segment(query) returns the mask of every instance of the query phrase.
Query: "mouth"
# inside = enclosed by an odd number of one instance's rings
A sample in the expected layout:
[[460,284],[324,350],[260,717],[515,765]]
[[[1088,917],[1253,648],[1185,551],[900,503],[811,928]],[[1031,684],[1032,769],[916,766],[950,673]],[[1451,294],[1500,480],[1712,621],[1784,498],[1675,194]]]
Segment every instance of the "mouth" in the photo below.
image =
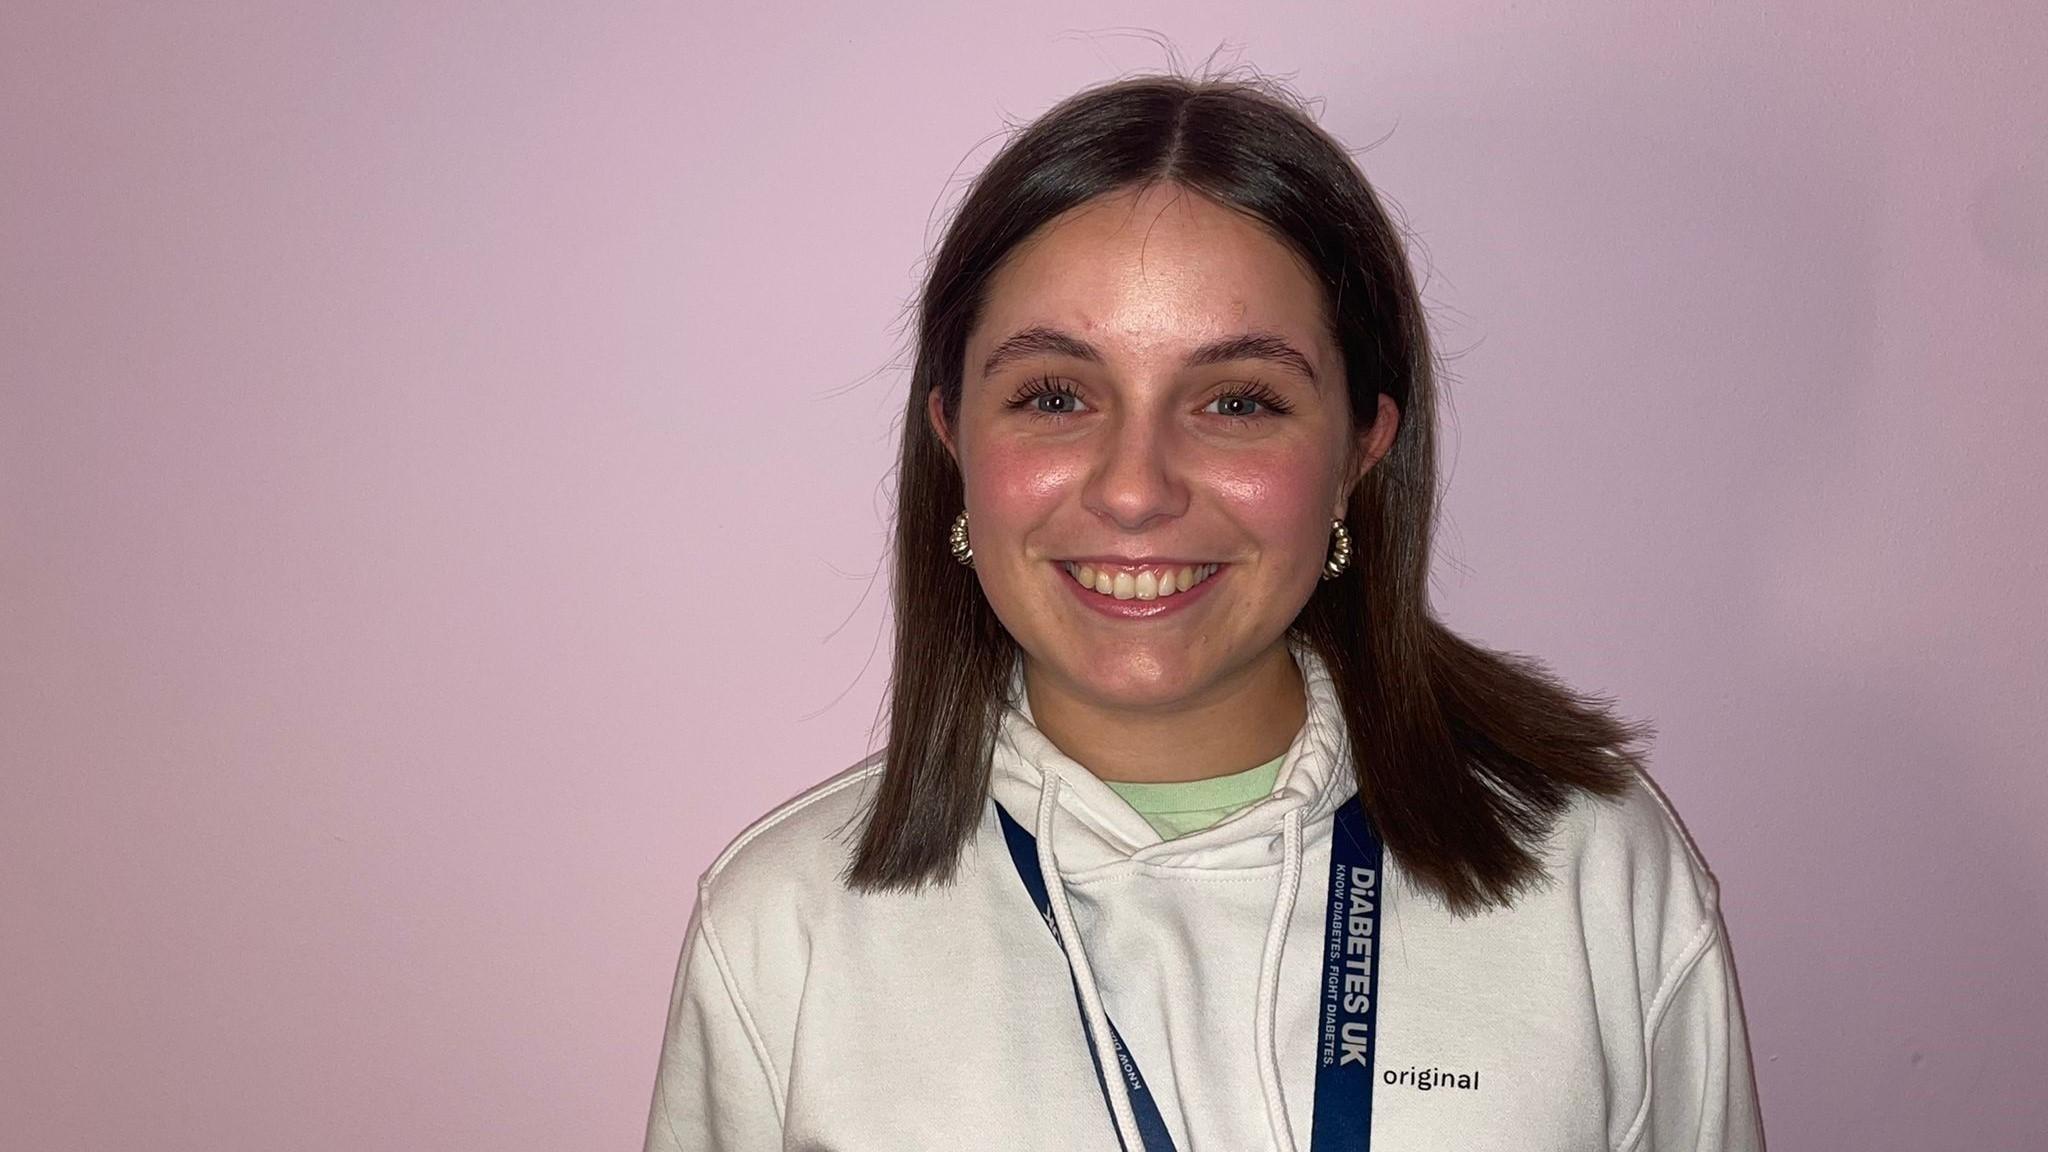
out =
[[1075,584],[1093,594],[1110,599],[1147,601],[1175,597],[1203,584],[1219,570],[1221,565],[1213,563],[1194,565],[1100,565],[1066,560],[1060,564]]

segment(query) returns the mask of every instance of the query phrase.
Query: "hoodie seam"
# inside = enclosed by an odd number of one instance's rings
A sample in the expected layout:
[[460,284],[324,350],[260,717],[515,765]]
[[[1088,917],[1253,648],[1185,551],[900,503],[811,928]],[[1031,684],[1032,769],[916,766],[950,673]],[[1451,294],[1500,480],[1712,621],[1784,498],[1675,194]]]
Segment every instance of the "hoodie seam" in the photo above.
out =
[[723,988],[737,1015],[768,1088],[779,1129],[785,1122],[785,1110],[782,1087],[759,1029],[739,987],[713,925],[710,886],[706,883],[700,885],[700,901],[702,905],[700,928]]
[[704,884],[712,882],[736,856],[755,840],[812,805],[828,798],[847,788],[862,784],[884,770],[884,764],[874,763],[858,769],[841,779],[825,782],[779,806],[741,833],[713,862],[704,875]]
[[1701,966],[1701,961],[1719,938],[1718,916],[1710,914],[1680,953],[1680,959],[1654,994],[1647,1014],[1643,1055],[1644,1059],[1643,1094],[1630,1127],[1614,1147],[1615,1152],[1627,1152],[1638,1147],[1647,1124],[1656,1087],[1654,1054],[1657,1038],[1670,1006],[1685,983]]

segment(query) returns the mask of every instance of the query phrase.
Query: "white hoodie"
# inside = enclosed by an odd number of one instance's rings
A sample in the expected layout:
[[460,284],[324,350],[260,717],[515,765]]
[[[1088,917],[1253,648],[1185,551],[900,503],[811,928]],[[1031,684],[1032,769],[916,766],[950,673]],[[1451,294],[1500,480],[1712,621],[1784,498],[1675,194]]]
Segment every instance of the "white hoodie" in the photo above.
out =
[[[1141,1150],[1120,1076],[1107,1106],[1084,1032],[1111,1018],[1146,1080],[1179,1152],[1308,1151],[1314,1094],[1329,836],[1334,810],[1356,791],[1333,683],[1313,650],[1293,645],[1308,693],[1308,719],[1286,753],[1273,794],[1211,827],[1170,841],[1033,726],[1019,671],[991,764],[993,799],[1036,838],[1069,957],[1030,902],[990,806],[952,884],[917,894],[858,894],[839,883],[867,794],[882,770],[876,755],[799,796],[747,829],[703,875],[677,973],[646,1139],[648,1152],[875,1152],[917,1149]],[[1384,868],[1372,1143],[1386,1150],[1745,1150],[1762,1148],[1747,1042],[1711,876],[1647,780],[1614,801],[1583,797],[1559,821],[1543,855],[1552,880],[1508,909],[1459,919],[1414,888],[1391,853]],[[1070,960],[1090,1012],[1078,1011]]]

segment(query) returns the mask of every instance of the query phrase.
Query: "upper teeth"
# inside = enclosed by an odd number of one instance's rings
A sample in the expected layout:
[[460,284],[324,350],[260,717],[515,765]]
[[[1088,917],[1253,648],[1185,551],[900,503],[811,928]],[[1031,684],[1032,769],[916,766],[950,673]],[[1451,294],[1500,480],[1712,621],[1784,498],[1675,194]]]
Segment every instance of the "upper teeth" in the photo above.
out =
[[1214,573],[1219,565],[1209,564],[1161,569],[1117,569],[1065,562],[1062,567],[1083,586],[1120,600],[1134,599],[1149,600],[1171,595],[1189,589]]

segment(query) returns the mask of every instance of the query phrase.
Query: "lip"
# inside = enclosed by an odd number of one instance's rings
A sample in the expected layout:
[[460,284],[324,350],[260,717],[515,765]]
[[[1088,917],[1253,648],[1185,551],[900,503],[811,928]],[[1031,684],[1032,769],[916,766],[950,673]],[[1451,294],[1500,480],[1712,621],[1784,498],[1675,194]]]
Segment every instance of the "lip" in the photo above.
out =
[[1126,568],[1157,567],[1192,567],[1204,565],[1213,562],[1206,559],[1179,558],[1158,556],[1144,557],[1126,557],[1104,554],[1087,556],[1071,556],[1062,558],[1061,563],[1086,564],[1098,567],[1104,566]]
[[[1090,563],[1086,558],[1075,558],[1070,561],[1058,561],[1052,565],[1054,577],[1069,588],[1071,592],[1086,607],[1106,617],[1123,620],[1148,620],[1174,614],[1190,608],[1205,597],[1209,588],[1231,571],[1232,565],[1219,563],[1216,571],[1190,589],[1165,597],[1148,600],[1120,600],[1083,588],[1064,568],[1065,563]],[[1104,557],[1093,562],[1099,564],[1137,565],[1154,563],[1150,561],[1141,562]],[[1169,562],[1159,561],[1162,566]]]

